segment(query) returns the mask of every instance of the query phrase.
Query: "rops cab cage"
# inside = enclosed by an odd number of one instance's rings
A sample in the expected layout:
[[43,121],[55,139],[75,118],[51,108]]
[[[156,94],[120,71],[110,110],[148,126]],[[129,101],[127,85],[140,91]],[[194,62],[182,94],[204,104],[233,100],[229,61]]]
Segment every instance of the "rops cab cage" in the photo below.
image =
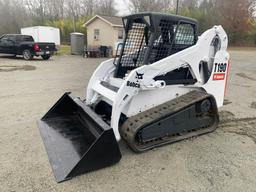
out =
[[[171,15],[155,13],[141,13],[132,15],[123,18],[123,22],[125,30],[125,37],[123,45],[118,59],[117,60],[117,67],[115,75],[118,78],[122,78],[130,71],[140,66],[154,63],[173,54],[183,50],[187,48],[196,44],[197,40],[197,22],[196,20],[184,17]],[[187,79],[193,79],[188,69],[184,68],[185,69],[179,69],[182,71],[176,71],[176,75],[181,76],[187,76],[186,80]],[[175,79],[178,79],[172,74],[168,74]]]

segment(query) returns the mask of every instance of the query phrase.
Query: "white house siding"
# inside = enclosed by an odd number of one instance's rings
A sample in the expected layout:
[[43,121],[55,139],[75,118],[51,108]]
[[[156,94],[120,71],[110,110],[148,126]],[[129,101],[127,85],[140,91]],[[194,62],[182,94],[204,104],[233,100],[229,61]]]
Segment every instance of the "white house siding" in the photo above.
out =
[[[119,29],[123,29],[123,27],[114,27],[110,24],[98,18],[95,18],[95,20],[91,22],[91,23],[87,25],[87,41],[89,46],[91,45],[95,45],[100,46],[98,45],[111,46],[115,51],[115,46],[117,43],[118,42],[122,41],[118,39],[118,31]],[[95,29],[99,29],[100,31],[99,39],[97,40],[94,39],[94,31]]]

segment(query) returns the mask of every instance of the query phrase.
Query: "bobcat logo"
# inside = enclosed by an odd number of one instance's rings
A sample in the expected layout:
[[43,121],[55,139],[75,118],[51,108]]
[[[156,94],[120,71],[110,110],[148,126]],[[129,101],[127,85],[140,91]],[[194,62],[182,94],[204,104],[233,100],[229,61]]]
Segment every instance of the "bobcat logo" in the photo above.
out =
[[127,86],[136,88],[140,88],[140,84],[139,83],[127,81]]
[[140,79],[143,79],[143,75],[145,75],[137,72],[136,73],[136,77],[134,78],[139,79],[137,80],[136,81],[137,82],[133,82],[127,81],[127,86],[136,88],[140,88],[140,84],[138,83],[139,81],[138,80]]
[[145,74],[136,72],[136,79],[143,79],[143,75]]

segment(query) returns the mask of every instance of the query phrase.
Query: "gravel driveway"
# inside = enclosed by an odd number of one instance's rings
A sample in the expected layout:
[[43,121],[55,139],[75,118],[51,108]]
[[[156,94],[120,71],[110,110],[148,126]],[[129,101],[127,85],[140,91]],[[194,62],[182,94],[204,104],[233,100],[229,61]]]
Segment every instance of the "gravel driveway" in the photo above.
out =
[[232,60],[228,93],[226,98],[225,105],[221,110],[221,123],[218,130],[213,133],[162,147],[139,155],[134,153],[121,141],[120,146],[123,157],[119,163],[113,166],[74,178],[60,184],[56,183],[35,121],[43,116],[64,92],[70,91],[84,99],[85,88],[93,71],[102,60],[98,59],[86,59],[76,56],[57,56],[48,61],[37,60],[29,61],[0,56],[0,171],[0,191],[6,192],[59,191],[86,191],[90,192],[97,191],[111,192],[118,191],[144,192],[155,191],[171,192],[194,191],[206,191],[219,192],[228,191],[232,192],[251,191],[256,191],[256,118],[256,66],[256,51],[231,51]]

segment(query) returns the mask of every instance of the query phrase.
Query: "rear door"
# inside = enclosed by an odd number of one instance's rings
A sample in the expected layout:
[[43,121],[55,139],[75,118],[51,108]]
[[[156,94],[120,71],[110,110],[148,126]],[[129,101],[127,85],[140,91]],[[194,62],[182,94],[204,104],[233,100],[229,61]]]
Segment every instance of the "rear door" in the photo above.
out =
[[6,46],[7,48],[7,43],[8,39],[6,35],[4,36],[2,36],[0,40],[0,53],[7,53],[7,49]]
[[1,36],[0,39],[0,53],[2,53],[2,40],[4,37],[5,36]]
[[16,48],[15,44],[16,40],[16,36],[14,35],[8,35],[7,41],[6,44],[6,53],[11,54],[16,54]]
[[13,35],[5,35],[2,39],[1,37],[0,45],[0,49],[1,53],[11,54],[15,54],[16,53],[15,44],[15,36]]

